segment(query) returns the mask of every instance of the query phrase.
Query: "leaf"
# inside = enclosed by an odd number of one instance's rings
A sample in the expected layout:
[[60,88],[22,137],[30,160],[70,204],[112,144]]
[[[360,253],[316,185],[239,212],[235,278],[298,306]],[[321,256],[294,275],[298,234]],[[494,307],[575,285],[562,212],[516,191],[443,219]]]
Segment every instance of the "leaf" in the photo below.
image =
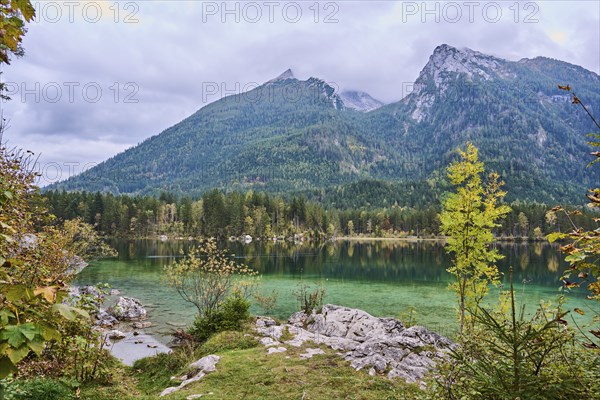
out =
[[5,326],[3,330],[0,333],[0,338],[7,341],[13,348],[17,348],[26,342],[26,338],[21,332],[20,327],[16,325],[11,325],[9,326]]
[[21,332],[27,339],[31,341],[34,340],[35,336],[41,334],[40,330],[35,325],[31,323],[27,323],[27,324],[20,325],[19,328]]
[[32,341],[27,343],[27,346],[39,356],[42,352],[44,350],[45,344],[43,341]]
[[589,332],[598,338],[600,338],[600,330],[590,330]]
[[28,346],[24,345],[16,349],[15,348],[11,348],[7,349],[6,353],[11,361],[15,365],[23,359],[29,354],[30,350]]
[[599,347],[594,343],[583,343],[583,346],[590,349],[599,349],[600,347]]
[[579,287],[579,284],[565,280],[563,280],[563,283],[565,287],[570,288],[575,288]]
[[12,363],[8,357],[4,356],[0,358],[0,379],[6,378],[9,374],[18,372],[16,366]]
[[54,311],[58,311],[64,318],[70,321],[75,321],[78,315],[87,319],[90,318],[89,314],[84,310],[74,307],[69,306],[65,304],[59,303],[60,304],[55,304],[51,307]]
[[568,263],[573,263],[584,260],[586,257],[585,253],[581,252],[576,252],[572,254],[571,254],[566,257],[565,256],[565,261],[570,262]]
[[547,240],[551,243],[555,242],[557,240],[565,238],[567,235],[563,233],[557,232],[547,235]]
[[58,286],[48,286],[44,287],[39,287],[34,290],[34,295],[37,296],[41,293],[46,300],[46,301],[52,304],[55,302],[56,298],[56,294],[58,290]]
[[0,324],[4,325],[8,325],[11,318],[15,318],[15,314],[13,312],[6,308],[4,308],[0,310]]
[[18,301],[24,298],[30,298],[34,295],[29,288],[24,285],[11,285],[5,293],[6,299],[12,302]]
[[574,311],[579,314],[581,315],[585,315],[585,312],[582,310],[578,308],[575,308]]
[[34,18],[35,14],[35,9],[31,3],[30,0],[14,0],[14,2],[17,6],[21,12],[26,21],[29,22]]
[[72,307],[69,306],[65,304],[60,303],[58,304],[54,304],[52,307],[53,310],[58,312],[66,319],[70,321],[76,320],[76,316],[72,310]]
[[40,335],[47,341],[53,340],[57,340],[57,341],[61,339],[61,335],[58,330],[54,328],[44,324],[39,324],[38,327],[40,331]]

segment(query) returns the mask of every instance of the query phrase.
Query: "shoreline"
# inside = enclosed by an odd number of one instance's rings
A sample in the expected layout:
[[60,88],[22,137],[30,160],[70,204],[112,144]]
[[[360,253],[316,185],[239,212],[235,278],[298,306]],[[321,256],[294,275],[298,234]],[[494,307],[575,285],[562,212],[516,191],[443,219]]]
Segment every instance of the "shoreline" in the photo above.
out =
[[[258,243],[290,243],[300,245],[311,242],[323,243],[330,242],[340,242],[342,241],[355,242],[436,242],[444,243],[448,240],[446,236],[420,237],[415,236],[395,237],[359,236],[335,236],[337,237],[319,239],[307,238],[301,241],[278,240],[274,241],[270,238],[262,238],[258,237],[245,244]],[[169,241],[197,241],[205,239],[207,237],[185,237],[177,236],[164,239],[163,240],[160,235],[156,236],[129,237],[111,236],[102,237],[103,239],[128,240],[151,240],[164,242]],[[527,237],[497,237],[493,239],[492,243],[514,243],[527,244],[544,243],[549,244],[545,238],[538,239]],[[245,243],[241,240],[231,241],[226,241]]]

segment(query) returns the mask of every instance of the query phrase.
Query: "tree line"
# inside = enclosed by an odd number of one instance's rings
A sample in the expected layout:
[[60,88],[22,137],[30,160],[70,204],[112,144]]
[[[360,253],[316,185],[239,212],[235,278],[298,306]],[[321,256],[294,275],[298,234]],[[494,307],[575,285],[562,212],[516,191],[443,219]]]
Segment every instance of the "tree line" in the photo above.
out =
[[[158,196],[119,196],[108,193],[49,191],[44,194],[49,209],[61,222],[78,218],[94,226],[100,235],[120,237],[149,237],[158,235],[177,236],[238,237],[245,234],[254,237],[292,237],[298,234],[318,238],[349,236],[395,237],[410,236],[428,237],[440,234],[439,205],[435,203],[414,207],[400,205],[396,202],[388,207],[368,207],[339,209],[301,197],[286,197],[253,191],[226,193],[216,189],[205,193],[201,198],[181,197],[165,192]],[[569,219],[587,229],[592,229],[590,215],[594,212],[581,208],[569,215],[552,211],[553,205],[515,201],[510,204],[512,210],[494,231],[496,236],[509,238],[522,237],[541,239],[549,233],[566,229],[571,225]]]

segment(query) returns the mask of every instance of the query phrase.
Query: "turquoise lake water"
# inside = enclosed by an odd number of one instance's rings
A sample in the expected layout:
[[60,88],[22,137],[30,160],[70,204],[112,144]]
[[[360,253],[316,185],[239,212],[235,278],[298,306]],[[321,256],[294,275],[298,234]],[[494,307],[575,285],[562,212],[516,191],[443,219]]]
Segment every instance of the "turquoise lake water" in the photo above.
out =
[[[295,293],[301,285],[322,286],[326,291],[325,302],[363,309],[376,316],[406,316],[410,307],[414,307],[416,323],[450,336],[456,329],[456,297],[447,287],[452,278],[445,270],[451,265],[442,243],[429,241],[413,242],[377,242],[362,243],[348,242],[296,245],[288,243],[227,243],[229,254],[261,273],[259,291],[264,294],[278,293],[276,306],[270,315],[284,319],[299,308]],[[171,329],[193,322],[195,308],[181,299],[176,291],[162,281],[164,266],[176,260],[190,245],[189,241],[117,240],[111,243],[119,252],[118,258],[94,262],[80,273],[76,281],[78,285],[106,283],[121,291],[122,295],[138,298],[149,309],[149,319],[156,325],[145,331],[167,341]],[[506,257],[497,264],[503,275],[503,284],[508,287],[508,268],[513,265],[515,286],[519,302],[524,302],[531,311],[543,300],[555,300],[559,294],[561,272],[567,267],[556,247],[540,243],[528,244],[495,244]],[[584,291],[568,294],[568,307],[588,310],[592,307],[598,308],[597,303],[586,300]],[[493,303],[497,297],[499,289],[493,289],[488,298]],[[250,311],[259,314],[265,313],[256,303]]]

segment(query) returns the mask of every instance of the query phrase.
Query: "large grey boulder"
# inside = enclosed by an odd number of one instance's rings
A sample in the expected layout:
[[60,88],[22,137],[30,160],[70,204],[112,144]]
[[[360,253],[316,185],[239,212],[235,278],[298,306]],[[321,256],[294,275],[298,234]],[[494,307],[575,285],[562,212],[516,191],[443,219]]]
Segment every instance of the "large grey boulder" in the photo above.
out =
[[[258,318],[256,330],[259,334],[277,341],[281,340],[281,332],[286,328],[295,337],[283,343],[298,347],[309,341],[319,344],[325,344],[335,350],[344,351],[344,356],[356,370],[368,369],[370,374],[386,374],[391,378],[401,378],[409,382],[421,382],[427,373],[436,367],[436,362],[446,357],[454,343],[447,338],[420,326],[406,328],[402,322],[393,318],[379,318],[357,309],[327,304],[322,307],[321,313],[308,315],[302,312],[293,314],[286,325],[276,326],[272,320],[262,317]],[[269,340],[263,340],[265,346],[273,344]]]
[[127,297],[119,297],[117,304],[109,309],[109,311],[113,316],[119,320],[123,321],[124,320],[129,321],[142,320],[146,318],[147,314],[146,310],[138,299]]

